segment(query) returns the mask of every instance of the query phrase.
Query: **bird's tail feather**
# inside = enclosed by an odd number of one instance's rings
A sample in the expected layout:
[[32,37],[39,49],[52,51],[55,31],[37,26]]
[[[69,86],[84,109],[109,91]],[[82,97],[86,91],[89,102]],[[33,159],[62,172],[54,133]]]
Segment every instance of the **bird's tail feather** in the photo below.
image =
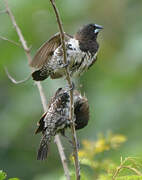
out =
[[38,81],[42,81],[46,79],[47,77],[48,79],[49,73],[47,71],[43,71],[41,68],[40,70],[34,71],[32,74],[32,76],[33,80]]
[[47,157],[48,152],[49,148],[50,140],[51,142],[51,137],[43,136],[42,140],[41,140],[37,155],[37,160],[45,160]]

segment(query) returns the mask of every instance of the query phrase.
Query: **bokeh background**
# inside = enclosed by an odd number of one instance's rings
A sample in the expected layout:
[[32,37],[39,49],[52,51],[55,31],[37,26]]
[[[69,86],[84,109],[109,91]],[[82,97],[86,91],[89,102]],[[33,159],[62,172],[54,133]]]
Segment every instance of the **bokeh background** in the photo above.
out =
[[[90,120],[89,124],[85,129],[78,132],[79,142],[83,139],[95,140],[99,132],[104,134],[108,131],[125,135],[128,140],[118,151],[108,153],[107,156],[112,158],[115,161],[119,161],[121,155],[126,156],[142,156],[142,59],[142,1],[126,0],[121,1],[113,0],[57,0],[57,4],[59,8],[64,25],[65,31],[73,35],[81,25],[93,22],[104,26],[104,30],[100,34],[98,39],[100,46],[98,60],[95,65],[78,80],[79,85],[82,85],[81,91],[87,95],[90,106]],[[36,180],[59,179],[59,176],[63,174],[63,171],[56,145],[52,143],[47,161],[39,163],[36,159],[36,153],[40,139],[40,135],[35,136],[34,133],[37,122],[43,112],[38,91],[34,83],[31,79],[24,83],[19,85],[12,84],[5,74],[3,66],[6,66],[11,74],[18,80],[25,79],[30,73],[30,69],[25,54],[22,49],[13,45],[8,42],[0,40],[0,168],[7,172],[9,177],[18,177],[24,180]],[[10,0],[9,4],[29,46],[32,46],[31,52],[33,57],[38,47],[51,36],[58,31],[55,16],[52,8],[48,0],[39,1],[37,0],[26,0],[22,1],[16,0]],[[0,14],[0,35],[18,42],[20,42],[9,18],[6,14]],[[42,83],[45,89],[47,100],[52,96],[57,88],[65,84],[64,79],[52,81],[49,79]],[[68,156],[71,152],[71,146],[62,138],[65,148],[66,153]],[[0,10],[4,10],[4,4],[2,0],[0,2]]]

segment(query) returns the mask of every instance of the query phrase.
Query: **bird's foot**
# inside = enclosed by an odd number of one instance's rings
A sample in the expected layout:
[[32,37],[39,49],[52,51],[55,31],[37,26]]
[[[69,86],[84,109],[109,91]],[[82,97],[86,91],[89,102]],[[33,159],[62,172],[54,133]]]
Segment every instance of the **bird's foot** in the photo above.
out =
[[[67,136],[66,136],[64,133],[63,138],[64,136],[71,145],[74,150],[74,144],[72,140]],[[77,148],[79,149],[80,148],[80,144],[78,140],[77,141]]]
[[75,89],[75,85],[74,82],[71,82],[71,86],[68,87],[68,91],[73,91]]
[[61,68],[67,68],[69,66],[69,62],[65,63],[67,64],[63,64],[62,63]]

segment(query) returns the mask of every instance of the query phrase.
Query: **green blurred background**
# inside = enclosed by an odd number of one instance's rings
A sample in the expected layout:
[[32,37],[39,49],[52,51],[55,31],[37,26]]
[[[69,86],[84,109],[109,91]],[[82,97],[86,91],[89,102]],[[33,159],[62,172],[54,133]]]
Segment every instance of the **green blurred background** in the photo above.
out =
[[[141,138],[142,134],[142,1],[134,0],[64,0],[57,0],[57,4],[59,8],[64,25],[65,31],[73,35],[81,25],[93,22],[104,26],[104,30],[100,34],[98,39],[100,46],[98,60],[94,66],[80,78],[79,82],[82,86],[81,91],[85,93],[88,98],[90,106],[90,120],[89,124],[85,129],[78,132],[79,142],[83,139],[94,140],[100,132],[105,134],[109,129],[114,133],[120,133],[128,137],[128,141],[117,151],[108,153],[107,156],[112,158],[115,161],[119,161],[121,155],[126,156],[142,156],[142,142]],[[12,84],[4,72],[3,66],[6,66],[11,74],[19,81],[29,75],[30,71],[25,54],[22,49],[11,44],[5,41],[0,40],[0,168],[7,172],[9,177],[18,177],[24,180],[54,180],[59,179],[59,176],[63,174],[63,171],[56,145],[52,143],[47,161],[39,163],[36,159],[36,153],[40,139],[40,135],[34,136],[36,124],[43,111],[38,91],[34,83],[31,79],[23,84],[17,85]],[[38,47],[51,36],[58,31],[58,28],[53,10],[48,0],[25,0],[21,1],[17,0],[10,0],[9,4],[12,10],[28,44],[32,46],[31,52],[33,56]],[[6,14],[0,14],[0,34],[19,43],[19,40],[9,18]],[[57,88],[65,84],[64,79],[52,81],[49,79],[42,83],[45,89],[47,100],[51,97]],[[62,138],[65,147],[65,151],[68,156],[71,152],[71,146]],[[0,2],[0,10],[4,10],[4,4],[2,0]],[[101,158],[106,155],[105,153]]]

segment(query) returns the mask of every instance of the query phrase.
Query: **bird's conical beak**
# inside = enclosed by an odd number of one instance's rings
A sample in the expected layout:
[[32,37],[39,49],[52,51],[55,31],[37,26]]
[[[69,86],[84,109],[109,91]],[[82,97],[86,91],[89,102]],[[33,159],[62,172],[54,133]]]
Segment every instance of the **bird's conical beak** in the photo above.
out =
[[103,26],[96,24],[95,23],[95,27],[98,29],[103,29]]
[[96,24],[94,24],[95,28],[94,32],[97,34],[98,33],[103,29],[103,26]]

